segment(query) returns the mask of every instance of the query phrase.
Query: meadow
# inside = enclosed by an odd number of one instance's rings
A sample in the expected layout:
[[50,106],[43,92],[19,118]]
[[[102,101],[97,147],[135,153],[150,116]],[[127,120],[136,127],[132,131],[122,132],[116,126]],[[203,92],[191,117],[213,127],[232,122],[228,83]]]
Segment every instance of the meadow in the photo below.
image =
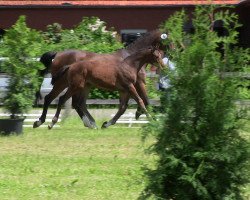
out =
[[116,127],[103,130],[91,130],[84,127],[79,119],[71,118],[59,127],[52,130],[45,128],[31,129],[33,128],[24,128],[24,133],[18,136],[0,137],[0,199],[3,200],[53,199],[68,200],[89,199],[108,200],[106,199],[123,200],[127,200],[137,199],[145,184],[142,167],[153,159],[144,153],[144,145],[148,145],[141,142],[141,132],[139,128]]
[[[25,128],[23,134],[18,136],[14,135],[7,137],[0,137],[0,199],[3,200],[58,200],[91,200],[134,200],[139,197],[146,183],[145,177],[143,175],[143,167],[146,165],[153,165],[155,157],[145,154],[145,148],[153,142],[153,138],[148,138],[145,143],[141,141],[141,128],[128,128],[117,125],[106,129],[91,130],[84,127],[78,118],[73,117],[68,119],[58,128],[51,130],[44,128],[32,129],[34,128]],[[250,187],[245,187],[244,192],[247,200],[250,194]],[[249,136],[248,132],[243,133]]]

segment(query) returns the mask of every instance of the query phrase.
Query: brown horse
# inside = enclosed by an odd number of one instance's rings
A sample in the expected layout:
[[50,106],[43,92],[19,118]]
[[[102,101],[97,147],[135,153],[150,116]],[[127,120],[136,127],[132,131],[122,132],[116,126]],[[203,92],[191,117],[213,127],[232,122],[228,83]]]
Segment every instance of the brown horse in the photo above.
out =
[[[75,62],[96,56],[98,54],[90,52],[77,50],[67,50],[69,51],[58,52],[60,53],[52,52],[47,52],[41,57],[41,61],[47,68],[43,71],[48,71],[49,67],[52,74],[52,77],[54,77],[60,69]],[[123,59],[134,53],[139,49],[153,45],[161,45],[161,33],[159,30],[155,30],[148,33],[138,39],[133,43],[127,47],[119,50],[113,53],[114,56]],[[63,76],[56,81],[52,80],[54,85],[52,90],[45,98],[45,100],[42,114],[38,121],[35,122],[33,126],[34,128],[38,127],[45,122],[47,111],[50,104],[67,86],[67,82]],[[84,123],[88,127],[96,127],[95,122],[93,118],[85,108],[86,106],[86,97],[89,91],[85,91],[84,93],[80,94],[76,94],[72,96],[72,105]],[[135,85],[136,89],[140,95],[144,102],[146,106],[149,104],[145,86],[145,81],[146,73],[143,67],[138,74],[137,81]],[[136,118],[138,118],[142,112],[139,106],[136,113]]]
[[62,105],[69,99],[72,95],[79,94],[87,90],[92,86],[113,91],[115,90],[119,91],[120,95],[120,104],[119,109],[115,116],[108,122],[103,122],[102,128],[106,128],[116,123],[120,116],[125,112],[129,98],[130,97],[134,98],[141,110],[149,117],[147,110],[143,101],[137,91],[135,87],[137,79],[138,73],[145,63],[157,63],[161,66],[164,66],[161,53],[158,48],[154,47],[149,47],[140,50],[124,59],[113,54],[98,54],[90,58],[80,61],[68,66],[63,67],[54,78],[64,76],[68,81],[68,88],[65,94],[59,98],[59,102],[58,104],[56,113],[49,128],[52,128],[57,121],[61,110]]

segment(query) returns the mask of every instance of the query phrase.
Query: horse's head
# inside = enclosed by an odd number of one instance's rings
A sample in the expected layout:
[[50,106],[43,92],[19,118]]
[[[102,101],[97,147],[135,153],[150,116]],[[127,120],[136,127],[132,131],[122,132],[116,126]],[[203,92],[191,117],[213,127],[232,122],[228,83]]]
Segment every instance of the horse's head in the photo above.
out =
[[166,47],[164,43],[166,43],[163,41],[167,39],[167,35],[166,33],[162,33],[161,31],[157,29],[146,33],[140,37],[128,46],[126,48],[127,51],[131,54],[138,51],[138,50],[152,46],[158,46],[158,48],[164,51],[165,51]]
[[155,40],[154,43],[152,43],[153,46],[157,46],[160,50],[165,51],[166,49],[166,41],[168,37],[168,36],[167,34],[162,32],[158,30],[156,33],[158,34],[155,36]]
[[146,64],[151,64],[156,66],[162,68],[165,66],[162,59],[164,54],[164,52],[158,47],[160,46],[148,46],[150,47],[143,48],[132,54],[126,58],[124,59],[127,64],[128,62],[130,66],[136,66],[136,63],[138,63],[140,67]]
[[160,46],[151,46],[153,47],[149,47],[149,56],[147,58],[147,62],[153,65],[159,66],[160,68],[164,68],[165,66],[164,61],[163,63],[163,58],[164,52],[158,47]]

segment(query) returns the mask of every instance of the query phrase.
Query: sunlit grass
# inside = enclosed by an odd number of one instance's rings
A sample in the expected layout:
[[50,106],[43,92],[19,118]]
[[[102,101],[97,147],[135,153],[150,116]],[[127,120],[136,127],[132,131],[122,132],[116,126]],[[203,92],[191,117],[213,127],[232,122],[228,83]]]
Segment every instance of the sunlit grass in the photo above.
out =
[[[116,125],[107,129],[90,130],[84,127],[81,121],[77,117],[69,118],[58,128],[51,130],[44,128],[25,128],[23,134],[18,136],[0,137],[0,200],[26,200],[30,199],[34,200],[38,199],[49,200],[79,200],[136,200],[145,186],[145,178],[143,175],[143,167],[148,164],[152,165],[154,159],[149,155],[144,153],[144,149],[154,141],[151,137],[144,144],[141,140],[141,128],[128,128]],[[244,195],[247,200],[250,196],[250,185],[243,188]],[[250,139],[249,125],[241,132],[244,137]],[[98,126],[100,127],[103,121],[99,121]]]
[[145,184],[142,167],[150,161],[150,157],[144,154],[141,140],[140,129],[116,128],[111,128],[104,130],[90,130],[84,127],[80,121],[74,119],[68,121],[60,127],[50,131],[45,128],[40,128],[36,129],[28,128],[24,128],[24,134],[19,136],[0,137],[0,200],[19,199],[69,199],[74,200],[81,199],[117,199],[126,200],[137,199]]

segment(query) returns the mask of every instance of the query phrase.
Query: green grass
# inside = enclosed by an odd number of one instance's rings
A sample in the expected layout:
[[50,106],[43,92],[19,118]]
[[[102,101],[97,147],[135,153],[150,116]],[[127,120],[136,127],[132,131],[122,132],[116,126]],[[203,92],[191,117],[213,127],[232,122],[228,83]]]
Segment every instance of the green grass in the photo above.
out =
[[[77,118],[70,118],[59,128],[51,130],[44,128],[39,128],[35,129],[29,128],[24,128],[24,134],[18,136],[0,137],[0,200],[70,200],[136,200],[145,186],[145,178],[143,175],[143,166],[154,163],[152,157],[144,153],[145,146],[149,145],[154,141],[151,137],[143,144],[141,138],[141,130],[138,128],[127,128],[116,125],[107,129],[91,130],[84,127],[81,121]],[[250,197],[250,184],[243,189],[246,200]],[[249,138],[249,125],[243,132],[244,137]],[[102,123],[98,123],[99,128]]]
[[24,134],[19,136],[0,137],[0,199],[3,200],[52,199],[75,200],[79,199],[118,200],[127,200],[137,199],[144,186],[145,182],[142,169],[143,165],[149,162],[150,158],[144,154],[141,140],[140,129],[116,128],[111,128],[104,130],[90,130],[84,127],[79,120],[71,120],[60,127],[50,131],[45,128],[40,128],[36,129],[28,128],[24,129]]

